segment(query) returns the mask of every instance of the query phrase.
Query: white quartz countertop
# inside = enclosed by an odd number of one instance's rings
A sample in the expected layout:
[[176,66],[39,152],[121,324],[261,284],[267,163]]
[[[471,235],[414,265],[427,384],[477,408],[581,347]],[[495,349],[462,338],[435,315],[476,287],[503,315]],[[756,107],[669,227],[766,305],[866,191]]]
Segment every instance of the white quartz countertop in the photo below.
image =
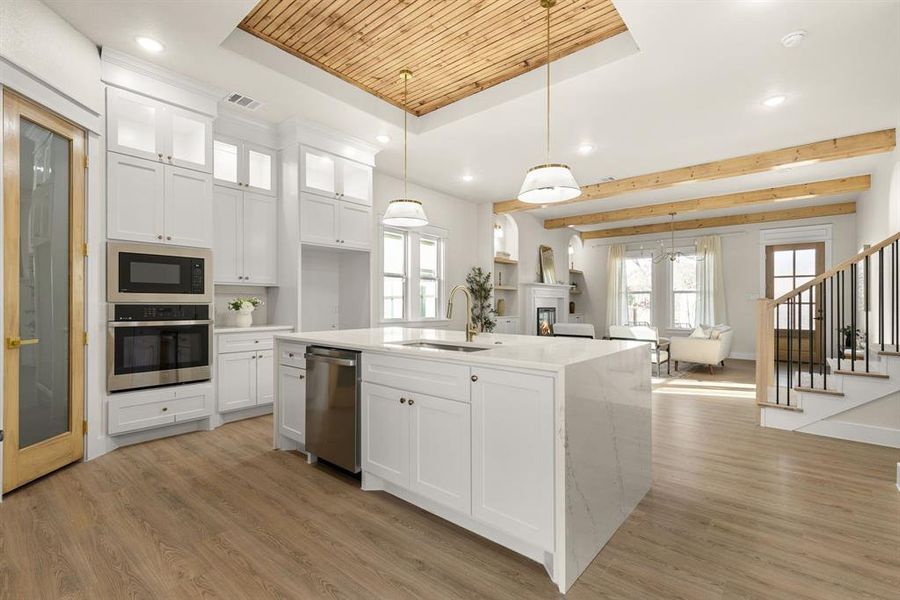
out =
[[289,331],[293,330],[293,326],[287,325],[255,325],[248,327],[218,327],[214,328],[214,334],[243,333],[269,332],[274,331]]
[[[646,344],[639,342],[546,337],[504,334],[478,334],[472,343],[466,343],[464,331],[453,330],[394,327],[275,334],[276,339],[343,349],[403,355],[409,357],[473,364],[506,366],[559,372],[569,365],[600,358]],[[403,342],[430,341],[487,348],[482,351],[471,352],[402,346]]]

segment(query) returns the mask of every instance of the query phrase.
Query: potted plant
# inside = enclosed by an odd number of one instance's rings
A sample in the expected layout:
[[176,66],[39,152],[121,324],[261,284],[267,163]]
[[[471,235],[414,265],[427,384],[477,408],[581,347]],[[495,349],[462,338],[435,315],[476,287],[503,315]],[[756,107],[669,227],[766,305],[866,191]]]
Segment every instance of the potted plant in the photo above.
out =
[[858,342],[862,340],[862,335],[859,329],[855,329],[848,325],[839,329],[839,332],[844,336],[844,348],[851,349],[854,347],[858,347]]
[[228,310],[236,313],[236,327],[250,327],[252,324],[252,313],[257,307],[263,305],[262,299],[256,297],[239,297],[228,301],[227,306]]
[[487,272],[479,267],[473,267],[466,277],[466,283],[472,297],[472,322],[482,332],[492,332],[496,326],[495,311],[491,304],[491,297],[493,289],[491,272]]

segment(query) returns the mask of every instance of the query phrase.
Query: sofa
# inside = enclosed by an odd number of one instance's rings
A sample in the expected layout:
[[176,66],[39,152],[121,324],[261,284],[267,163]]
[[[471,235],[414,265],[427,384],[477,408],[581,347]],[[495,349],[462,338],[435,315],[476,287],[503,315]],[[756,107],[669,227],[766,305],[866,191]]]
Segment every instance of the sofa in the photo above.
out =
[[679,362],[687,362],[705,365],[709,366],[710,374],[714,374],[714,366],[724,366],[724,361],[729,357],[732,346],[733,336],[733,329],[726,325],[718,325],[711,327],[699,326],[688,336],[672,337],[669,351],[677,372]]

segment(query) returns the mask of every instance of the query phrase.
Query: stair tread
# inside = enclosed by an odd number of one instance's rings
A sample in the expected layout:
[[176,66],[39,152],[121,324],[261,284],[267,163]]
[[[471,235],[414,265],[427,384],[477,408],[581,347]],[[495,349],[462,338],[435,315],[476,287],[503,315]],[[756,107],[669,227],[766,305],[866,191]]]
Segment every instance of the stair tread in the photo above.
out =
[[775,408],[797,412],[803,412],[803,409],[797,406],[789,406],[785,404],[779,404],[768,402],[757,402],[757,406],[768,408]]
[[882,351],[878,351],[878,354],[884,356],[900,356],[900,352],[896,351],[891,351],[886,350]]
[[844,393],[838,390],[830,389],[813,388],[809,387],[795,386],[792,390],[799,392],[814,393],[818,393],[837,396],[844,396]]
[[880,378],[886,379],[889,378],[889,375],[882,373],[869,371],[869,372],[862,371],[840,370],[836,370],[833,374],[841,375],[858,376]]

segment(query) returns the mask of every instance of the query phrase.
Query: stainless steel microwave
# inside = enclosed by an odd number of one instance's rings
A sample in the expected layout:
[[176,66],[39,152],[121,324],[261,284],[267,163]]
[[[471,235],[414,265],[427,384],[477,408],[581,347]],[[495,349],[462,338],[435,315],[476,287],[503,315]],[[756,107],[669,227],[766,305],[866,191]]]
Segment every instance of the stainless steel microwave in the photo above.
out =
[[163,245],[120,242],[108,242],[107,247],[107,300],[112,303],[211,303],[213,295],[212,274],[212,252],[206,248],[171,247]]

